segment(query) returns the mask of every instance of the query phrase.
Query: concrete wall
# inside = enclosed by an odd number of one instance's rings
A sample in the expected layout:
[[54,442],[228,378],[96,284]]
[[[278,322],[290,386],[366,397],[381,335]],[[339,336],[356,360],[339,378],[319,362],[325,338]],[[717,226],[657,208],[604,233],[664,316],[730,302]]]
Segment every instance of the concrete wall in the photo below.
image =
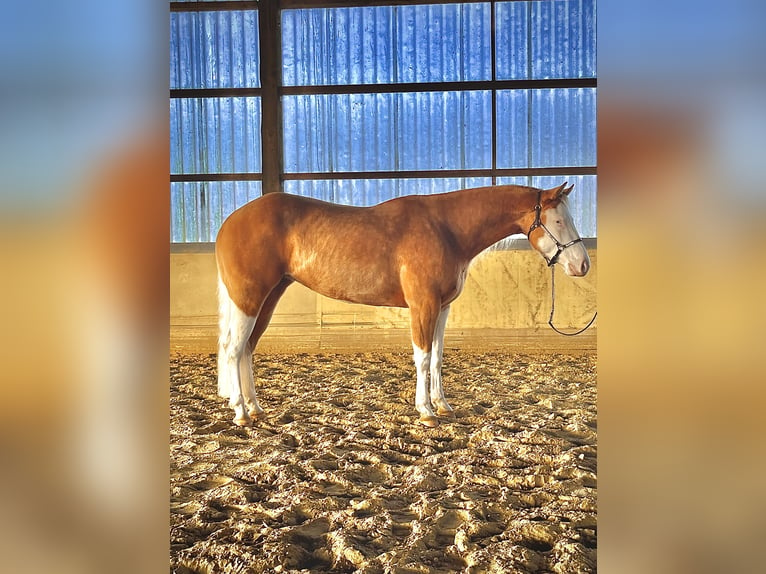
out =
[[[493,349],[514,346],[523,351],[549,349],[590,351],[595,349],[595,327],[577,337],[564,337],[553,332],[547,325],[550,309],[550,271],[538,253],[527,247],[504,251],[488,251],[477,258],[472,265],[463,293],[452,305],[446,333],[446,347]],[[280,301],[269,328],[259,344],[259,349],[275,352],[312,351],[367,351],[387,349],[409,350],[409,312],[405,309],[364,306],[337,301],[319,295],[298,284],[292,284]],[[216,352],[217,329],[216,270],[212,244],[172,246],[170,260],[171,296],[170,306],[171,350],[183,351]],[[581,328],[590,320],[596,306],[597,256],[594,245],[589,251],[593,268],[587,277],[576,279],[567,277],[560,268],[556,270],[556,305],[555,324],[560,328]]]

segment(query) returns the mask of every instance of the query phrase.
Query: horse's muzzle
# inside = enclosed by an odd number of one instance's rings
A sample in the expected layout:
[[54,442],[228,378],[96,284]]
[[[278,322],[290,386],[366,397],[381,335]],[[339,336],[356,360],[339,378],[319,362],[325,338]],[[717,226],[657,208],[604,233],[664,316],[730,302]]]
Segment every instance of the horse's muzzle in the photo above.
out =
[[578,266],[576,262],[568,262],[565,269],[566,273],[571,276],[580,277],[585,276],[588,272],[590,268],[590,263],[588,258],[584,258]]

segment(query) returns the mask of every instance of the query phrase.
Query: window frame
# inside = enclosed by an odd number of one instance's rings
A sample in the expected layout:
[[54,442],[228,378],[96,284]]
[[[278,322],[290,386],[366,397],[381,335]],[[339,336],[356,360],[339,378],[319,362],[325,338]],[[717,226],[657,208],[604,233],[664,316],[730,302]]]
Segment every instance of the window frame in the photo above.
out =
[[[363,2],[358,0],[343,1],[273,0],[170,2],[170,12],[233,11],[258,10],[261,87],[170,89],[170,99],[188,98],[261,97],[261,172],[170,174],[170,183],[193,182],[230,182],[234,181],[261,182],[262,194],[284,191],[284,181],[296,180],[411,179],[487,178],[495,185],[499,177],[584,176],[597,175],[597,166],[566,166],[497,168],[497,96],[499,91],[563,88],[597,88],[597,78],[523,79],[497,80],[496,17],[498,0],[417,0],[413,1],[397,0]],[[468,4],[474,3],[490,4],[490,55],[491,80],[372,84],[282,86],[281,11],[293,9],[318,9],[344,7],[416,5]],[[471,169],[364,171],[285,172],[282,115],[282,96],[443,92],[489,91],[491,96],[492,129],[491,134],[491,167]],[[543,1],[539,0],[509,0],[514,1]]]

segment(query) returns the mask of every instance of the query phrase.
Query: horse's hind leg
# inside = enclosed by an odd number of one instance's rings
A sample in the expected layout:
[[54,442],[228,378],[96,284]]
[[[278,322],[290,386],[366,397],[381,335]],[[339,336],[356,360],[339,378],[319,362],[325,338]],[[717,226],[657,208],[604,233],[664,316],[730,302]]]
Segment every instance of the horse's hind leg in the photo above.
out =
[[292,280],[284,278],[270,293],[264,302],[258,315],[240,364],[242,388],[249,416],[255,419],[260,418],[264,412],[259,403],[255,391],[252,360],[252,354],[260,338],[266,330],[279,300]]
[[241,387],[245,402],[245,406],[248,414],[252,419],[259,419],[263,414],[263,410],[258,402],[254,386],[252,355],[253,349],[248,341],[239,363]]
[[250,356],[247,352],[248,341],[256,322],[256,318],[245,314],[231,300],[225,287],[219,279],[219,295],[220,323],[218,365],[219,372],[218,385],[220,395],[229,397],[229,404],[235,413],[234,420],[235,424],[242,426],[250,424],[250,417],[246,410],[246,402],[242,390],[242,370],[243,355]]
[[234,421],[237,425],[244,426],[250,423],[250,417],[246,410],[245,397],[242,392],[243,382],[241,375],[241,364],[247,349],[248,340],[257,318],[246,315],[236,307],[232,311],[229,322],[228,339],[225,349],[225,366],[231,386],[231,394],[229,398],[229,406],[234,409],[235,414]]
[[453,416],[453,410],[446,400],[444,393],[442,382],[442,361],[444,346],[444,334],[450,307],[448,306],[442,309],[437,321],[433,341],[430,368],[430,397],[432,406],[435,408],[438,415],[448,417]]

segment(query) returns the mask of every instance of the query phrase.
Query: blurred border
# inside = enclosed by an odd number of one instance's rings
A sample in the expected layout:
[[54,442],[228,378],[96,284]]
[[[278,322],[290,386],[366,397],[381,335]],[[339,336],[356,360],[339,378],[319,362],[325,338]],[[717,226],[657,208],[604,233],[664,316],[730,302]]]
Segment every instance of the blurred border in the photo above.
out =
[[[104,2],[28,3],[16,0],[6,4],[0,41],[0,189],[3,255],[0,426],[0,507],[3,513],[0,542],[5,568],[15,572],[149,572],[167,569],[167,300],[168,294],[167,5],[148,0]],[[764,263],[764,191],[761,179],[765,37],[760,30],[766,6],[754,0],[721,3],[670,0],[633,2],[599,1],[599,353],[600,515],[599,566],[603,572],[755,572],[766,500],[762,491],[764,418],[760,366],[766,267]]]
[[16,0],[5,4],[0,39],[0,233],[3,267],[0,297],[0,358],[2,367],[0,390],[0,503],[0,552],[3,571],[25,573],[50,572],[166,572],[168,556],[168,373],[168,162],[167,5],[149,0],[105,2],[83,1],[28,3]]
[[754,551],[763,532],[760,522],[766,501],[760,485],[764,470],[764,397],[760,361],[766,307],[760,299],[766,288],[764,254],[766,199],[761,173],[766,116],[762,103],[766,77],[762,60],[766,38],[757,28],[766,15],[764,4],[739,0],[725,3],[651,0],[644,2],[599,2],[599,11],[599,519],[599,566],[603,572],[757,572],[762,567]]

